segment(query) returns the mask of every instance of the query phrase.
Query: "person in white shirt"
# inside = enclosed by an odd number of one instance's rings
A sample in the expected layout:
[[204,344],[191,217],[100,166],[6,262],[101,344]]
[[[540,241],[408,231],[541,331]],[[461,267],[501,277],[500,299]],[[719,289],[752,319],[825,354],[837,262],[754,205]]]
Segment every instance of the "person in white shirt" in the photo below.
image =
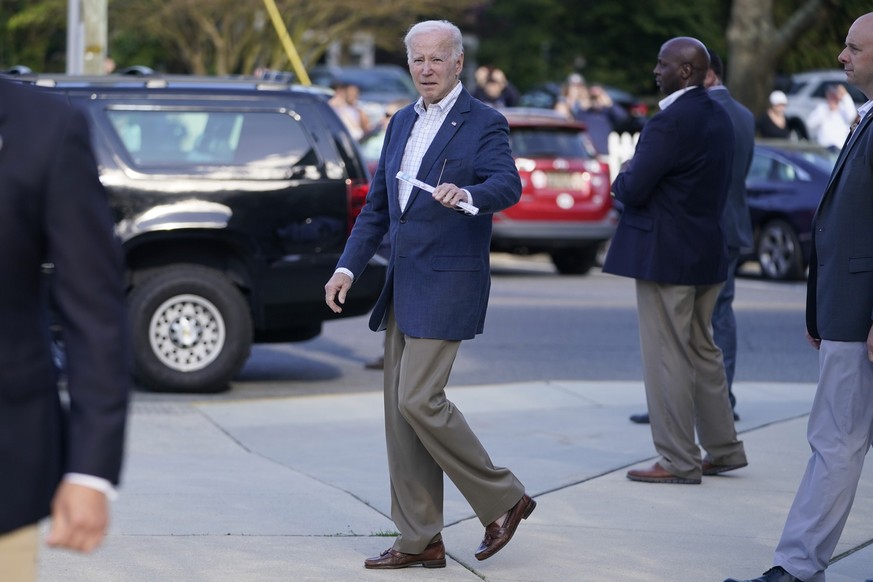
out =
[[826,90],[826,102],[818,105],[812,112],[807,120],[807,127],[814,141],[823,146],[836,151],[842,148],[851,126],[857,115],[853,100],[843,85],[836,84],[829,86]]

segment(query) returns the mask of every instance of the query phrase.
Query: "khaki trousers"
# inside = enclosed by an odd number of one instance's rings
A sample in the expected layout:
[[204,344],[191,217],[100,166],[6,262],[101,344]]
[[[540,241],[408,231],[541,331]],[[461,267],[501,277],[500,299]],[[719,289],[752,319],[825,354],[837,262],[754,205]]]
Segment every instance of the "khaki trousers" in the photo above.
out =
[[669,285],[637,280],[636,287],[646,395],[654,445],[661,458],[658,462],[667,471],[684,478],[700,478],[702,461],[699,447],[695,442],[695,427],[701,445],[715,464],[738,464],[746,461],[743,445],[737,438],[721,352],[715,344],[712,335],[711,318],[721,285],[695,286]]
[[38,526],[34,524],[0,535],[0,579],[4,582],[37,582],[38,530]]
[[460,342],[407,337],[398,329],[392,308],[387,317],[384,384],[385,425],[391,493],[391,516],[400,533],[393,546],[396,551],[413,554],[421,553],[431,541],[438,538],[443,527],[443,473],[448,476],[470,504],[483,526],[490,524],[518,502],[524,494],[524,486],[508,469],[494,466],[488,454],[455,405],[447,399],[444,391]]

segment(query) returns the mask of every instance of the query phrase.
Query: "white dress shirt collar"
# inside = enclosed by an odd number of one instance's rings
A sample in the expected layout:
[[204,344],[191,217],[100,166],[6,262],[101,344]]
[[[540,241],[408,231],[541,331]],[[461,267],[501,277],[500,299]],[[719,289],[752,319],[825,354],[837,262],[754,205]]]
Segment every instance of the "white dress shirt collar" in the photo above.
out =
[[659,100],[659,104],[660,110],[664,110],[677,100],[679,97],[688,91],[697,87],[700,85],[695,85],[678,90],[674,92],[660,101]]
[[[439,102],[431,104],[430,107],[436,107],[441,113],[446,114],[454,105],[462,89],[462,85],[459,80],[453,89],[442,99]],[[427,110],[425,109],[423,98],[419,97],[414,106],[415,111],[421,116],[425,114]]]
[[869,100],[858,108],[859,119],[863,119],[868,112],[873,108],[873,100]]

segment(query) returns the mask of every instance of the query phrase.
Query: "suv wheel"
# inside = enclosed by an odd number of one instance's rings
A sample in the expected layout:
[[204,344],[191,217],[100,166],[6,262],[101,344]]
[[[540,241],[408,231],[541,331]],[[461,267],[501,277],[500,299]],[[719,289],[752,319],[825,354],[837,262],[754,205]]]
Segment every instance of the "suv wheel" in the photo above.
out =
[[252,321],[247,303],[239,290],[218,271],[195,265],[177,265],[165,269],[134,288],[129,297],[133,341],[135,374],[139,383],[156,391],[209,393],[224,390],[248,358],[252,341]]
[[551,254],[552,261],[560,274],[569,275],[583,275],[589,272],[595,264],[597,256],[597,247],[588,247],[586,248],[564,249],[553,251]]
[[762,273],[766,278],[776,280],[795,280],[801,278],[803,271],[803,264],[802,250],[797,235],[789,224],[782,220],[776,219],[765,224],[759,237],[757,256]]

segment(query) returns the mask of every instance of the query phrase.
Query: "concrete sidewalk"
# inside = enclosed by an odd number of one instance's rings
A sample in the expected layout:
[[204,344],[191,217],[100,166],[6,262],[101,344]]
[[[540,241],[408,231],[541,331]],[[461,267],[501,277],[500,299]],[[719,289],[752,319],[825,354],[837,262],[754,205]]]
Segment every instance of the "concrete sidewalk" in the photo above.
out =
[[[464,413],[497,464],[512,468],[538,502],[537,510],[522,524],[510,545],[488,561],[479,562],[472,556],[484,530],[454,486],[447,481],[444,538],[449,556],[447,569],[364,570],[362,561],[391,546],[395,530],[390,518],[380,393],[193,403],[133,402],[126,467],[120,499],[114,504],[111,534],[96,555],[85,557],[61,551],[41,551],[41,582],[418,581],[581,582],[622,581],[720,582],[727,577],[756,577],[767,568],[809,453],[805,438],[806,418],[814,391],[813,384],[735,384],[741,421],[737,425],[749,457],[750,467],[719,477],[705,477],[701,486],[661,485],[630,482],[625,476],[627,467],[651,462],[655,455],[648,426],[630,424],[628,415],[646,409],[641,383],[553,381],[521,384],[448,388],[448,395]],[[828,571],[828,582],[859,582],[873,577],[873,516],[873,476],[868,465],[848,524],[837,551],[839,558]]]

